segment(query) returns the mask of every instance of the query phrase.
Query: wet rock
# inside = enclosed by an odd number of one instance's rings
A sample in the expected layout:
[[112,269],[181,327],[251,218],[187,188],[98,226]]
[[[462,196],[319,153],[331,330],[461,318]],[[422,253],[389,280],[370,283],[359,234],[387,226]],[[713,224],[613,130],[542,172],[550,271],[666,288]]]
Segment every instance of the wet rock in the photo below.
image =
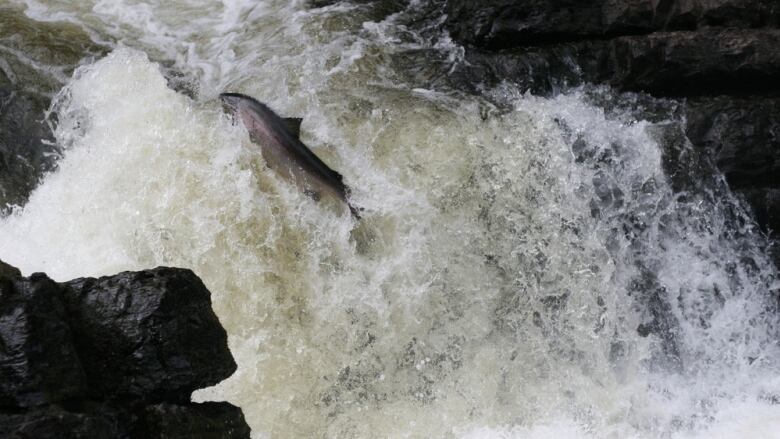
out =
[[104,405],[93,402],[88,402],[76,407],[66,408],[59,406],[50,406],[17,413],[0,413],[0,438],[37,439],[55,438],[63,439],[249,439],[250,430],[240,409],[226,402],[189,403],[180,405],[168,403],[162,403],[146,406],[127,407]]
[[607,83],[619,89],[646,92],[658,96],[688,96],[756,92],[779,88],[776,79],[780,74],[780,29],[719,29],[713,28],[694,32],[666,32],[640,36],[619,37],[605,42],[600,41],[581,44],[577,48],[576,62],[582,69],[583,76],[588,82]]
[[93,413],[73,413],[58,407],[49,407],[22,413],[0,413],[0,437],[10,439],[44,439],[48,438],[67,439],[101,439],[126,438],[126,435],[120,435],[119,425],[116,416],[109,411]]
[[460,0],[448,0],[446,7],[447,19],[446,26],[456,40],[462,43],[491,50],[556,43],[565,41],[600,40],[622,35],[635,35],[663,31],[694,30],[712,26],[754,28],[767,26],[776,27],[780,21],[780,7],[777,2],[765,0],[678,0],[656,1],[632,0],[594,0],[590,1],[568,0],[491,0],[480,2]]
[[210,294],[200,280],[188,269],[160,268],[95,279],[86,278],[58,284],[39,272],[25,279],[15,268],[0,261],[0,437],[20,438],[248,438],[250,432],[240,409],[227,403],[190,404],[190,394],[195,389],[212,385],[232,374],[236,366],[228,349],[226,334],[211,309]]
[[575,0],[522,0],[518,1],[500,0],[490,0],[483,2],[475,2],[451,0],[447,2],[447,26],[455,39],[459,42],[483,48],[494,49],[536,45],[545,43],[579,39],[583,35],[602,34],[600,15],[601,1],[583,2]]
[[780,97],[765,97],[757,96],[749,97],[717,96],[719,97],[692,99],[687,102],[687,135],[696,146],[705,149],[713,158],[718,166],[722,170],[733,187],[780,187]]
[[725,175],[732,189],[744,195],[754,208],[757,221],[775,232],[780,231],[780,97],[744,96],[717,96],[689,100],[686,105],[687,117],[686,133],[693,144],[706,152]]
[[8,264],[0,260],[0,278],[12,279],[14,278],[21,277],[21,273],[19,269]]
[[531,47],[520,50],[497,53],[474,50],[466,53],[466,63],[457,66],[450,76],[455,85],[473,93],[477,92],[484,86],[488,88],[493,87],[504,81],[510,81],[522,90],[538,95],[551,95],[570,86],[582,84],[581,68],[576,64],[579,53],[575,45],[562,44],[543,48]]
[[[752,208],[756,222],[766,230],[770,232],[770,236],[776,240],[780,232],[780,188],[774,187],[752,187],[748,188],[739,188],[734,191],[742,195]],[[773,251],[773,259],[778,267],[780,267],[780,250],[776,245]]]
[[240,409],[226,402],[208,402],[200,404],[177,405],[165,403],[145,407],[140,414],[140,419],[133,432],[133,437],[153,439],[189,439],[193,438],[206,439],[238,439],[249,438],[250,430]]
[[232,374],[237,367],[227,346],[227,335],[211,308],[210,293],[196,275],[189,270],[161,267],[151,270],[121,273],[111,277],[77,279],[66,283],[66,303],[71,319],[77,346],[92,394],[113,398],[129,398],[153,400],[188,401],[192,391],[215,384]]
[[468,63],[460,67],[460,71],[474,72],[460,75],[475,77],[485,85],[492,86],[503,80],[508,80],[518,84],[521,89],[544,95],[555,93],[563,87],[579,85],[583,83],[606,83],[619,90],[645,92],[655,96],[676,97],[711,95],[757,93],[780,90],[780,86],[775,79],[780,75],[780,51],[775,50],[780,42],[780,30],[770,29],[749,30],[712,28],[695,32],[665,32],[639,36],[622,36],[607,40],[580,41],[497,52],[471,51],[466,56]]
[[43,173],[52,169],[53,161],[46,155],[57,152],[55,148],[46,143],[52,139],[51,131],[42,121],[49,104],[49,98],[39,94],[22,90],[9,79],[9,73],[2,68],[7,63],[0,53],[0,211],[6,210],[12,206],[23,204]]
[[73,25],[62,23],[40,23],[27,18],[20,9],[0,5],[0,213],[7,211],[11,206],[23,204],[43,174],[53,169],[59,151],[53,143],[51,130],[45,121],[45,113],[49,107],[52,96],[59,90],[77,65],[82,59],[104,53],[106,49],[93,43],[85,33]]
[[[86,380],[73,341],[61,295],[61,287],[43,274],[36,274],[28,278],[17,277],[0,283],[0,407],[24,408],[54,403],[86,396]],[[13,273],[4,263],[0,267]]]

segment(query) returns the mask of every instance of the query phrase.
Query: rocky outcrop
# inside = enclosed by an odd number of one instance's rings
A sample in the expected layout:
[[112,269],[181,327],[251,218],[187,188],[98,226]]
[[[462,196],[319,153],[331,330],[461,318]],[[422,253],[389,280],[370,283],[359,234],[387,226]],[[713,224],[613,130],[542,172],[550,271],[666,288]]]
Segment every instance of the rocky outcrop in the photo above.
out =
[[466,46],[465,62],[452,75],[453,80],[470,91],[477,91],[507,80],[535,94],[552,94],[568,87],[585,83],[608,84],[617,90],[638,92],[682,101],[686,110],[687,135],[692,144],[711,157],[724,173],[731,187],[750,201],[759,223],[768,230],[780,231],[780,181],[777,177],[780,130],[780,81],[780,2],[767,0],[597,0],[586,2],[571,0],[489,0],[485,2],[446,0],[444,8],[447,13],[445,25],[455,40]]
[[227,347],[227,335],[212,310],[209,291],[192,271],[164,267],[138,272],[127,272],[97,279],[87,278],[57,284],[40,272],[25,278],[14,268],[0,261],[0,438],[249,438],[249,430],[240,409],[227,403],[190,403],[192,390],[215,384],[234,373],[236,365]]

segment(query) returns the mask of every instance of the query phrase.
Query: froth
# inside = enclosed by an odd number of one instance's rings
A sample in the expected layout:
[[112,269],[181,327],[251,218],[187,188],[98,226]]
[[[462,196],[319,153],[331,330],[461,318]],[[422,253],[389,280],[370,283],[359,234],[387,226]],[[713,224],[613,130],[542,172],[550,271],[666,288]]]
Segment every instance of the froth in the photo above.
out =
[[[393,23],[369,27],[353,21],[344,5],[309,14],[268,2],[258,34],[234,32],[231,23],[255,11],[244,2],[230,2],[220,16],[227,36],[208,44],[195,39],[192,54],[177,61],[199,73],[202,84],[231,85],[271,101],[279,112],[298,110],[304,117],[304,141],[348,179],[356,204],[367,209],[361,222],[309,199],[265,168],[257,148],[206,93],[198,102],[169,90],[159,67],[138,50],[120,49],[79,72],[57,99],[57,141],[67,149],[57,172],[50,174],[25,207],[0,222],[0,256],[28,272],[44,270],[59,279],[166,264],[193,268],[211,289],[217,313],[227,329],[240,370],[227,381],[195,395],[197,399],[227,399],[241,406],[257,437],[660,437],[763,431],[749,412],[768,413],[780,388],[773,378],[778,363],[776,318],[765,299],[777,273],[762,253],[767,242],[746,225],[743,207],[724,189],[675,191],[662,166],[662,131],[674,126],[674,119],[655,124],[599,109],[583,90],[546,100],[499,90],[513,110],[483,118],[483,102],[428,90],[409,90],[382,51]],[[160,52],[162,25],[148,24],[134,45]],[[215,23],[170,21],[174,35],[192,35]],[[116,9],[85,13],[77,19],[95,24],[130,7],[117,2]],[[133,9],[155,23],[171,14],[159,5],[147,11]],[[103,24],[106,32],[128,40],[134,32]],[[209,61],[207,55],[218,48],[233,51]]]

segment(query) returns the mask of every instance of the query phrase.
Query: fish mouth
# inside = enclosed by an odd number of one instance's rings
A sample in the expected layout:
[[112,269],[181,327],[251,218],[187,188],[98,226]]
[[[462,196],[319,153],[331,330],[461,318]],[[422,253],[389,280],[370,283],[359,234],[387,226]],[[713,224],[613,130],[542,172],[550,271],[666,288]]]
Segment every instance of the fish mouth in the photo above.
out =
[[238,103],[236,97],[228,93],[223,93],[219,95],[222,106],[224,111],[229,114],[234,115],[237,109],[237,105]]

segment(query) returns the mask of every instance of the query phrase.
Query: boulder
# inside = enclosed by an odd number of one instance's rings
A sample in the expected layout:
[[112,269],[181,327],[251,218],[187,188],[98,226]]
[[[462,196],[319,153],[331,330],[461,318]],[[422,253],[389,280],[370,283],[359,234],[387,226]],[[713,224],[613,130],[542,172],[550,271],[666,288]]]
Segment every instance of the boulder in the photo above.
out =
[[190,403],[192,390],[215,384],[233,373],[236,367],[227,345],[227,335],[211,309],[210,294],[198,277],[189,270],[162,267],[139,272],[127,272],[97,279],[84,278],[58,284],[40,272],[26,278],[15,268],[0,261],[0,438],[140,438],[249,438],[250,430],[240,409],[225,402]]
[[65,301],[71,320],[77,347],[93,397],[152,400],[189,401],[191,391],[213,385],[230,376],[237,368],[227,345],[227,335],[211,307],[210,294],[199,278],[189,270],[162,267],[138,272],[126,272],[110,277],[77,279],[65,283]]
[[[85,375],[76,351],[61,294],[61,287],[43,274],[35,274],[28,278],[17,277],[0,282],[0,406],[10,408],[26,408],[61,402],[85,396],[87,391]],[[7,270],[8,265],[0,264],[0,268]]]

